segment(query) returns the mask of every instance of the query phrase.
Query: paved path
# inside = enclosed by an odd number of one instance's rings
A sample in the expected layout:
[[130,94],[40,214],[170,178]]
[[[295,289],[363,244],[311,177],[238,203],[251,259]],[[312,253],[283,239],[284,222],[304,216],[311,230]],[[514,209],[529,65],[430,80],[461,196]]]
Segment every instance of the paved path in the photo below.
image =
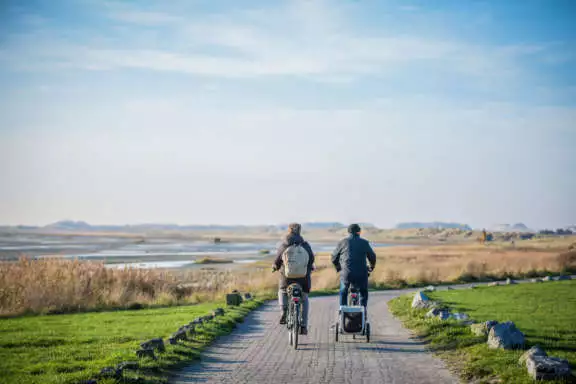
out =
[[372,341],[366,344],[365,339],[353,340],[351,336],[344,336],[337,344],[334,339],[334,329],[330,326],[335,322],[338,299],[334,296],[311,298],[309,336],[301,336],[298,351],[289,348],[287,332],[284,326],[278,325],[279,312],[276,303],[268,303],[249,315],[232,334],[222,337],[204,352],[200,361],[178,372],[171,380],[172,384],[195,383],[276,383],[280,384],[331,383],[370,383],[425,384],[458,383],[457,378],[447,370],[443,363],[426,350],[422,343],[414,339],[388,311],[387,301],[407,291],[371,292],[368,308],[372,330]]

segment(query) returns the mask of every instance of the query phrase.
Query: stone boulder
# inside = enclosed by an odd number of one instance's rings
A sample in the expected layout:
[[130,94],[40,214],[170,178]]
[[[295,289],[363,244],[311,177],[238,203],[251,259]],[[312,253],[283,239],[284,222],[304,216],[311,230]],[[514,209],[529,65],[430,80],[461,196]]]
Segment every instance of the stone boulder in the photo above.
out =
[[424,309],[431,308],[435,303],[427,296],[421,291],[420,291],[415,294],[415,295],[412,302],[412,306],[410,306],[414,309]]
[[172,338],[176,340],[176,341],[183,340],[188,340],[188,338],[186,332],[182,330],[180,330],[172,335]]
[[551,380],[566,379],[572,376],[569,362],[563,359],[545,356],[529,356],[526,361],[526,365],[529,375],[535,380]]
[[531,357],[536,356],[547,356],[546,352],[538,345],[535,345],[527,351],[520,357],[519,362],[520,365],[525,365],[527,360]]
[[239,293],[235,292],[231,293],[226,295],[226,304],[229,306],[239,306],[242,302],[242,297]]
[[448,310],[444,309],[437,308],[433,308],[427,313],[425,317],[428,318],[435,318],[439,320],[448,320],[450,317],[450,313]]
[[165,350],[165,346],[162,338],[156,338],[140,344],[141,349],[148,349],[150,348],[158,350],[160,352],[164,352]]
[[141,349],[137,351],[136,352],[137,357],[140,358],[144,358],[146,357],[156,360],[156,357],[154,353],[154,349],[150,348],[146,349]]
[[489,332],[487,341],[489,348],[513,349],[523,347],[525,340],[524,334],[519,330],[518,330],[513,322],[495,324]]
[[473,324],[470,326],[471,330],[472,333],[478,336],[488,336],[488,335],[490,331],[494,326],[498,324],[498,321],[492,320],[490,320],[485,322],[477,324]]

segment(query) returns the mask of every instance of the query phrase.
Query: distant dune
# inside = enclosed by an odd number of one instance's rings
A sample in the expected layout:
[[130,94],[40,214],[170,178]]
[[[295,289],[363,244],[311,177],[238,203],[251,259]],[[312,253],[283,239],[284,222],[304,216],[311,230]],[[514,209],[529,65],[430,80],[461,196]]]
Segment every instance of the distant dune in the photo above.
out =
[[399,223],[396,227],[396,229],[408,229],[431,228],[445,228],[460,229],[469,231],[471,228],[469,225],[460,223],[444,222],[406,222],[404,223]]

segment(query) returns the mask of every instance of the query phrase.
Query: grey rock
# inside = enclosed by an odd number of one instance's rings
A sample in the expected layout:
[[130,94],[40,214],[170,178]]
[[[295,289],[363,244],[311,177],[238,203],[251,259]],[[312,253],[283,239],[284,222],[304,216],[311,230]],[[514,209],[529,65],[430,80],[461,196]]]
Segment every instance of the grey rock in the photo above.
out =
[[187,335],[185,331],[179,331],[175,333],[171,336],[176,340],[188,340],[188,339]]
[[155,349],[159,351],[160,352],[164,352],[165,350],[164,342],[163,342],[162,338],[156,338],[140,344],[141,349]]
[[499,322],[495,320],[489,320],[484,323],[486,328],[488,331],[489,332],[495,325],[499,324]]
[[430,318],[435,318],[441,320],[446,320],[450,318],[450,313],[449,311],[445,309],[433,308],[427,313],[425,317]]
[[563,359],[545,356],[530,356],[526,361],[526,365],[529,375],[536,380],[551,380],[567,378],[571,377],[571,370],[569,362]]
[[490,348],[511,349],[523,347],[525,341],[524,334],[519,330],[518,330],[513,322],[507,322],[503,323],[500,323],[493,326],[488,335],[488,345]]
[[477,324],[473,324],[470,326],[472,333],[478,336],[488,336],[488,335],[490,331],[494,326],[498,324],[498,322],[494,320],[490,320],[485,322]]
[[430,308],[433,304],[429,297],[425,295],[422,291],[418,291],[415,295],[412,302],[412,308],[415,309],[425,309]]
[[150,341],[154,349],[158,350],[160,352],[164,352],[165,350],[165,346],[162,338],[156,338],[151,340]]
[[156,360],[156,357],[154,353],[154,349],[150,348],[146,349],[141,349],[137,351],[136,352],[137,357],[139,358],[143,358],[147,357]]
[[237,291],[233,291],[232,293],[226,295],[226,304],[229,306],[237,306],[241,304],[242,302],[242,297]]
[[533,356],[547,356],[546,352],[538,345],[535,345],[523,354],[519,359],[519,364],[521,365],[525,365],[528,358],[532,357]]

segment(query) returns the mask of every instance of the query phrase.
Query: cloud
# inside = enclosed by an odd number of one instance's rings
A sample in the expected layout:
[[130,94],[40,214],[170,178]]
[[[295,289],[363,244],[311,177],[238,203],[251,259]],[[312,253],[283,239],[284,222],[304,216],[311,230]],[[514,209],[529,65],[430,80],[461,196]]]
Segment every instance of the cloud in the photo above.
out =
[[[542,51],[543,47],[517,45],[510,47],[474,46],[454,38],[441,40],[423,36],[393,35],[381,30],[359,32],[352,23],[353,7],[324,2],[294,1],[283,7],[194,15],[187,18],[177,14],[156,10],[137,10],[125,4],[105,7],[100,17],[123,23],[130,32],[131,38],[126,34],[116,36],[112,26],[103,32],[112,35],[106,39],[75,38],[51,33],[52,39],[38,38],[38,33],[25,33],[12,39],[19,42],[10,47],[10,60],[3,59],[14,68],[72,68],[88,70],[142,69],[183,74],[229,78],[246,78],[262,76],[289,76],[312,77],[321,81],[341,81],[373,75],[388,76],[410,65],[425,65],[448,68],[456,74],[497,78],[513,76],[519,70],[517,59]],[[149,26],[156,26],[157,43],[137,36],[149,31]]]

